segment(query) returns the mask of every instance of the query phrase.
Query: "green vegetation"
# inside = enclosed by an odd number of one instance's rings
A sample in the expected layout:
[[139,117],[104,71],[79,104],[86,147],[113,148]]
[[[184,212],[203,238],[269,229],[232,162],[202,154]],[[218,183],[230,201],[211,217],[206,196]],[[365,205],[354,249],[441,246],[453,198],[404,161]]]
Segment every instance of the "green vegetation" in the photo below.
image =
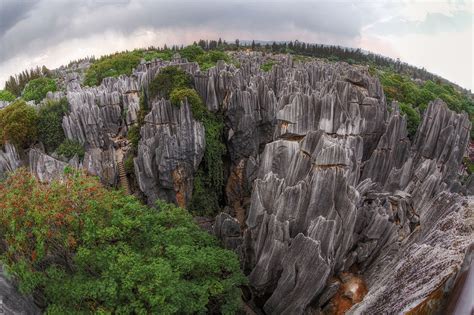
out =
[[276,63],[275,61],[271,60],[269,61],[268,61],[264,63],[260,66],[260,69],[265,72],[269,72],[273,67]]
[[198,57],[199,57],[205,54],[205,52],[203,48],[197,45],[189,45],[180,50],[179,52],[181,56],[181,57],[185,58],[189,61],[197,61]]
[[68,112],[68,103],[66,98],[64,98],[59,101],[49,101],[40,107],[38,113],[38,138],[44,145],[47,152],[54,152],[65,139],[65,135],[62,126],[62,122],[63,116]]
[[133,155],[129,155],[124,161],[124,167],[127,174],[128,175],[133,175],[135,171],[134,170],[134,157]]
[[466,96],[455,90],[452,85],[437,83],[429,80],[421,84],[417,84],[409,78],[393,72],[387,71],[379,71],[379,76],[388,102],[396,100],[404,104],[401,108],[408,116],[408,125],[410,132],[410,136],[413,136],[420,121],[419,116],[419,112],[415,114],[414,110],[418,110],[422,112],[427,108],[429,102],[439,98],[445,101],[449,108],[457,112],[466,111],[470,116],[472,121],[474,121],[474,101]]
[[174,52],[166,48],[162,50],[160,50],[153,48],[141,49],[117,53],[110,55],[104,56],[94,62],[88,70],[87,70],[84,82],[85,85],[92,86],[100,85],[103,79],[107,77],[116,77],[122,75],[131,75],[133,69],[138,66],[142,58],[146,61],[150,61],[156,59],[171,60]]
[[202,116],[201,110],[206,110],[205,106],[200,106],[202,105],[202,101],[199,95],[194,88],[174,88],[170,95],[170,100],[172,104],[176,106],[180,106],[181,102],[187,99],[189,103],[193,109],[193,114],[196,120],[198,116]]
[[137,151],[140,138],[140,128],[138,125],[134,125],[129,128],[127,135],[128,140],[130,141],[132,145],[132,149],[135,151]]
[[16,98],[16,96],[14,94],[7,90],[0,90],[0,101],[5,101],[10,102],[15,100]]
[[[155,79],[151,83],[149,89],[152,97],[158,95],[168,98],[174,106],[180,106],[181,102],[187,99],[195,119],[203,123],[205,130],[206,149],[203,160],[194,178],[194,191],[190,206],[190,210],[199,215],[212,215],[219,211],[219,204],[222,198],[224,182],[224,176],[223,157],[226,152],[226,147],[222,140],[224,125],[222,117],[220,115],[209,112],[198,93],[192,87],[192,78],[184,71],[176,67],[167,67],[162,69]],[[190,51],[193,53],[201,50],[194,47]],[[134,133],[128,139],[134,139]]]
[[122,75],[131,75],[133,69],[140,63],[141,57],[139,54],[132,52],[123,52],[108,56],[103,57],[91,65],[87,71],[85,76],[84,83],[85,85],[92,86],[100,85],[103,79],[107,77],[116,77]]
[[407,118],[407,126],[408,136],[412,141],[417,131],[418,125],[419,125],[421,121],[421,117],[420,113],[411,106],[411,105],[403,103],[399,103],[400,108],[401,112],[405,114]]
[[23,98],[27,101],[33,100],[37,103],[46,97],[47,92],[54,92],[57,90],[57,86],[55,80],[49,78],[43,77],[39,77],[41,78],[34,79],[28,82],[23,92]]
[[229,63],[230,62],[230,58],[224,51],[220,50],[213,50],[205,51],[201,46],[197,45],[191,45],[184,48],[179,51],[181,57],[185,58],[189,61],[197,62],[200,66],[200,70],[207,70],[215,65],[220,59]]
[[81,161],[84,158],[85,152],[83,145],[76,141],[68,139],[65,140],[65,141],[60,144],[56,151],[59,155],[64,157],[68,159],[70,159],[77,155]]
[[240,300],[240,285],[245,283],[236,254],[219,247],[216,239],[196,225],[188,211],[162,202],[158,203],[157,210],[151,210],[142,204],[134,197],[125,195],[120,191],[108,190],[102,186],[96,178],[85,176],[68,169],[64,180],[45,185],[24,170],[17,171],[0,184],[0,237],[2,244],[0,258],[7,271],[18,281],[21,292],[34,294],[42,304],[43,312],[51,314],[190,314],[211,313],[234,314],[238,311]]
[[190,74],[179,68],[175,66],[169,66],[161,69],[157,76],[153,79],[149,86],[150,98],[160,97],[164,97],[165,99],[169,99],[171,93],[174,89],[192,87],[193,80]]
[[169,50],[164,50],[162,51],[145,51],[143,54],[143,58],[147,61],[151,61],[155,59],[167,60],[171,60],[172,56],[173,56],[173,52]]
[[226,153],[226,147],[222,140],[224,125],[222,117],[218,114],[209,112],[199,95],[194,89],[186,88],[182,89],[175,89],[171,94],[171,102],[175,105],[179,105],[186,98],[191,107],[191,110],[195,119],[203,123],[205,130],[206,149],[203,160],[199,168],[194,177],[194,185],[192,199],[189,208],[195,213],[201,215],[212,215],[218,212],[220,208],[219,206],[222,196],[224,181],[224,172],[223,157]]
[[36,141],[38,133],[37,122],[38,124],[38,115],[35,109],[27,104],[22,100],[17,100],[5,108],[0,111],[0,144],[5,144],[5,142],[9,142],[21,148],[25,148]]
[[23,71],[17,75],[11,76],[9,78],[5,84],[5,89],[17,97],[20,96],[25,87],[31,80],[43,77],[52,78],[53,74],[49,69],[44,66],[42,67],[37,67],[33,69]]

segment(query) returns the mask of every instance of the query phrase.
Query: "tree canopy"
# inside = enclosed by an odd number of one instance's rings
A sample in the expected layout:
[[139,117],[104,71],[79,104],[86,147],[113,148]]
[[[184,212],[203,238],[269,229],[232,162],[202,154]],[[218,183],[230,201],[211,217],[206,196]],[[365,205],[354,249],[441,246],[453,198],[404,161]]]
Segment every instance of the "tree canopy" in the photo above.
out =
[[5,142],[9,142],[21,148],[29,146],[32,143],[36,141],[38,132],[37,124],[38,122],[38,115],[35,108],[26,104],[23,100],[19,99],[0,111],[0,144],[4,144]]
[[41,183],[24,169],[20,169],[0,184],[0,238],[3,244],[0,250],[0,258],[10,274],[18,280],[22,292],[33,292],[43,310],[49,313],[71,314],[96,312],[106,314],[192,314],[210,312],[235,313],[240,303],[240,286],[245,282],[236,256],[233,252],[220,248],[216,239],[196,225],[191,216],[186,210],[161,202],[157,203],[157,209],[150,209],[140,203],[135,197],[127,196],[121,191],[109,190],[103,187],[97,179],[68,169],[64,179],[47,185]]

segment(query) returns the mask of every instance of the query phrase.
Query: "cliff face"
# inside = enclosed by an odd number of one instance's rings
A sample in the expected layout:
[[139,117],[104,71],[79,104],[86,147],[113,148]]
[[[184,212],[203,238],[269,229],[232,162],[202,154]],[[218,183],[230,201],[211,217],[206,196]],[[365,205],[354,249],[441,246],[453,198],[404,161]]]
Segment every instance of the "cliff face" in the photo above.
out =
[[[352,313],[394,313],[411,310],[430,300],[440,287],[449,289],[473,236],[473,216],[471,203],[457,192],[465,190],[458,179],[461,162],[469,141],[470,122],[466,114],[453,113],[441,100],[430,103],[412,144],[407,136],[406,121],[396,103],[387,105],[380,82],[369,74],[366,68],[340,63],[333,64],[316,61],[297,63],[289,56],[270,56],[278,62],[269,73],[259,69],[268,56],[253,53],[236,55],[240,68],[220,62],[208,71],[200,71],[197,64],[178,58],[141,64],[130,77],[106,78],[99,87],[81,87],[79,74],[70,73],[65,76],[66,93],[49,94],[50,98],[67,97],[72,111],[62,120],[66,136],[83,144],[87,152],[82,164],[70,160],[73,167],[83,167],[109,185],[118,185],[118,165],[125,153],[119,141],[137,121],[140,93],[164,66],[176,65],[193,75],[196,88],[210,111],[222,113],[225,120],[225,142],[228,152],[225,200],[229,214],[221,212],[216,219],[214,231],[227,247],[238,250],[251,287],[251,304],[269,314],[300,314],[320,311],[333,312],[340,308],[340,291],[351,282],[348,272],[365,282],[367,295],[351,301],[344,309]],[[192,196],[193,176],[202,160],[206,146],[204,125],[195,119],[186,100],[180,107],[172,106],[168,100],[153,100],[140,131],[141,138],[134,164],[136,179],[140,190],[151,205],[158,198],[187,207]],[[37,150],[30,150],[28,166],[40,178],[47,181],[60,175],[66,163],[54,159]],[[8,145],[0,153],[0,175],[18,167],[21,162],[14,148]]]

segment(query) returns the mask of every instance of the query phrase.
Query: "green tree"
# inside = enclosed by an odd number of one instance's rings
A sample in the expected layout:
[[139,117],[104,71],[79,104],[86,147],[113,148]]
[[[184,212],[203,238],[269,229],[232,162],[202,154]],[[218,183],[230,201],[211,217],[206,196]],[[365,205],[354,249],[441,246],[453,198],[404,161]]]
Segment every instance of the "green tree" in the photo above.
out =
[[0,101],[5,101],[10,102],[15,100],[16,98],[16,96],[14,94],[7,90],[0,90]]
[[28,105],[22,100],[17,100],[5,108],[0,111],[0,144],[4,144],[5,142],[9,142],[21,148],[25,148],[36,141],[38,132],[37,126],[38,120],[38,116],[36,110],[32,107]]
[[419,125],[421,121],[421,117],[418,111],[415,110],[411,105],[403,103],[399,103],[400,108],[401,112],[405,114],[407,119],[407,125],[408,137],[412,140],[415,136]]
[[37,103],[46,97],[47,92],[54,92],[58,89],[55,81],[56,80],[44,77],[39,77],[41,78],[34,79],[28,82],[23,91],[23,98],[28,101],[32,100]]
[[119,53],[113,55],[107,56],[101,58],[90,66],[85,75],[84,84],[89,86],[93,86],[100,85],[103,79],[107,77],[116,77],[122,75],[131,75],[134,68],[136,68],[140,62],[143,52],[138,51],[129,52]]
[[260,69],[265,72],[269,72],[273,67],[273,66],[275,63],[275,61],[271,60],[269,61],[268,61],[264,63],[260,66]]
[[108,190],[99,184],[98,179],[68,170],[63,180],[44,185],[24,170],[19,170],[0,184],[0,238],[2,242],[1,260],[11,275],[18,280],[21,292],[32,293],[44,302],[41,306],[46,313],[67,314],[91,313],[114,314],[191,314],[211,312],[216,313],[233,314],[237,311],[240,301],[240,286],[245,282],[236,256],[233,252],[220,248],[216,239],[196,225],[187,211],[169,204],[159,202],[156,209],[150,209],[139,203],[137,199],[120,191]]
[[171,92],[176,88],[188,88],[192,87],[193,80],[190,74],[179,68],[175,66],[169,66],[161,69],[157,76],[153,79],[149,86],[150,96],[152,98],[159,96],[164,98],[169,99]]
[[40,107],[38,113],[38,136],[39,140],[43,143],[45,147],[48,152],[52,152],[56,150],[61,143],[65,140],[65,135],[62,126],[62,122],[63,116],[68,112],[68,105],[67,100],[68,99],[64,98],[58,101],[49,101],[45,104]]
[[205,54],[205,51],[200,46],[196,45],[189,45],[180,50],[179,52],[181,56],[181,57],[185,58],[189,61],[197,61],[197,58],[200,56]]
[[68,139],[65,139],[59,146],[56,151],[58,154],[68,159],[70,159],[77,155],[81,161],[84,158],[85,152],[83,145],[76,141]]

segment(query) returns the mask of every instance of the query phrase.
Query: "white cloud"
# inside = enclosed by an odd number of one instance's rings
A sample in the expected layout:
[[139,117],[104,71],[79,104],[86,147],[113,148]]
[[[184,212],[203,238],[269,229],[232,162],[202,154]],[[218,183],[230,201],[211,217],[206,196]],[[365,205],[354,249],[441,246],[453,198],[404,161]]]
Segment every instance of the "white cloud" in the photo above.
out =
[[[384,2],[327,1],[281,0],[270,2],[258,2],[246,0],[199,1],[139,0],[93,0],[71,1],[49,0],[25,0],[29,4],[24,7],[14,6],[10,11],[16,13],[5,24],[0,23],[0,86],[8,76],[38,65],[54,68],[73,60],[92,55],[98,56],[121,50],[160,45],[187,44],[199,39],[226,39],[295,40],[362,48],[395,58],[399,57],[404,61],[427,69],[474,91],[472,79],[472,24],[460,30],[466,20],[466,13],[472,15],[472,3],[419,1]],[[17,0],[0,0],[0,17],[4,16],[1,3],[16,4]],[[434,23],[436,28],[430,29],[430,23]],[[455,28],[449,23],[454,22]]]

